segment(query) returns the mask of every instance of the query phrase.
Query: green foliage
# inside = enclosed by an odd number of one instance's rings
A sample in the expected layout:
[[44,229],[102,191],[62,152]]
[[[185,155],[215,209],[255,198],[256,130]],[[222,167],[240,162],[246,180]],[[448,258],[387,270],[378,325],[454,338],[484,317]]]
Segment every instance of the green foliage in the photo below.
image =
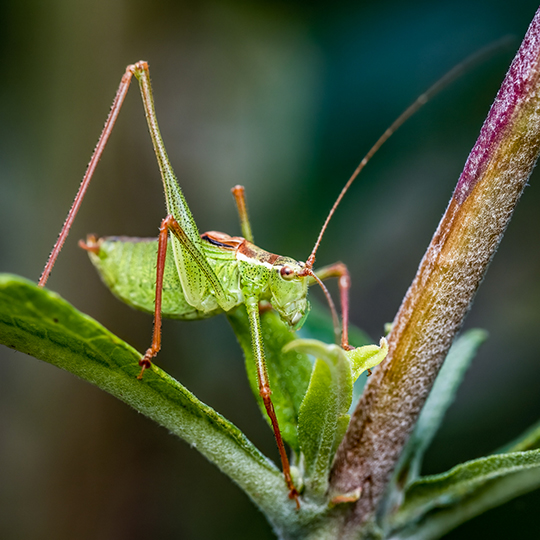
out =
[[289,345],[287,349],[314,355],[316,359],[308,390],[302,403],[299,418],[299,441],[304,463],[306,490],[317,499],[322,499],[327,491],[328,483],[328,474],[333,455],[348,425],[349,417],[347,413],[352,397],[352,388],[353,382],[350,363],[340,347],[333,345],[326,345],[314,340],[297,340]]
[[128,404],[182,438],[195,447],[243,488],[259,507],[272,514],[279,510],[279,500],[286,500],[287,492],[280,471],[250,443],[241,431],[211,408],[200,401],[181,384],[154,365],[145,374],[141,382],[136,378],[140,370],[138,362],[142,355],[89,317],[81,313],[55,294],[19,277],[0,274],[0,336],[3,344],[62,368],[94,384]]
[[425,513],[435,507],[450,506],[471,493],[490,480],[529,469],[540,468],[540,450],[532,450],[530,451],[494,455],[460,464],[449,471],[439,475],[426,476],[412,483],[406,492],[406,498],[399,513],[409,520]]
[[489,509],[533,489],[540,487],[540,450],[505,454],[498,454],[460,464],[446,473],[421,478],[410,485],[406,492],[404,502],[392,520],[392,527],[398,532],[390,537],[396,540],[401,539],[429,540],[438,538],[464,521]]
[[349,419],[348,411],[352,400],[354,381],[363,371],[379,363],[385,358],[387,351],[386,340],[382,339],[382,347],[366,346],[347,352],[337,345],[328,345],[316,340],[295,340],[284,348],[284,353],[295,351],[314,356],[316,360],[307,392],[301,405],[298,424],[298,437],[304,465],[306,495],[322,502],[327,491],[329,471],[333,457],[348,425]]
[[[291,342],[299,343],[295,335],[274,310],[269,310],[261,313],[261,325],[267,366],[272,389],[272,399],[283,437],[298,456],[300,449],[297,431],[300,409],[312,377],[313,363],[307,356],[314,353],[296,347],[288,346]],[[226,314],[244,353],[246,369],[251,388],[260,408],[262,414],[270,427],[271,424],[259,393],[255,361],[253,355],[248,318],[244,306]],[[380,347],[373,345],[365,346],[346,352],[352,367],[353,380],[357,379],[362,372],[380,363],[385,356],[387,348],[382,352]],[[329,336],[331,342],[334,338],[333,321],[327,310],[316,304],[300,334],[319,337]],[[358,328],[351,326],[351,334],[356,345],[369,342],[367,336]],[[310,320],[315,311],[314,321]],[[345,430],[349,420],[344,425]]]
[[388,352],[388,344],[385,338],[381,338],[379,346],[375,345],[367,345],[351,350],[344,352],[351,364],[352,376],[354,382],[364,371],[368,371],[375,367],[384,360]]
[[473,328],[460,336],[453,345],[437,378],[399,463],[384,506],[387,514],[381,520],[387,537],[397,540],[430,540],[438,538],[464,521],[510,499],[540,486],[540,424],[536,424],[517,439],[495,454],[458,465],[445,473],[423,477],[419,476],[423,456],[440,425],[471,362],[479,347],[487,338],[487,332]]
[[[16,276],[0,275],[0,342],[62,368],[102,388],[168,429],[195,447],[237,483],[263,511],[281,538],[328,539],[336,537],[345,500],[354,500],[348,494],[328,493],[328,479],[333,457],[347,427],[354,381],[360,374],[383,360],[389,347],[383,338],[380,347],[369,345],[350,351],[314,340],[297,340],[274,312],[263,313],[262,324],[268,364],[274,391],[276,410],[288,442],[297,454],[298,485],[303,486],[301,509],[297,512],[289,498],[281,472],[231,423],[199,400],[177,381],[155,366],[146,371],[142,381],[137,380],[140,354],[89,317],[79,312],[58,296]],[[435,384],[407,448],[380,515],[378,525],[381,538],[427,540],[435,539],[465,520],[522,493],[540,486],[540,424],[536,425],[496,454],[458,465],[446,473],[425,477],[418,477],[423,454],[434,436],[474,354],[486,337],[483,331],[471,330],[456,341]],[[249,325],[244,308],[228,314],[245,354],[249,376],[256,395],[258,391],[252,365]],[[315,357],[314,365],[308,355]]]

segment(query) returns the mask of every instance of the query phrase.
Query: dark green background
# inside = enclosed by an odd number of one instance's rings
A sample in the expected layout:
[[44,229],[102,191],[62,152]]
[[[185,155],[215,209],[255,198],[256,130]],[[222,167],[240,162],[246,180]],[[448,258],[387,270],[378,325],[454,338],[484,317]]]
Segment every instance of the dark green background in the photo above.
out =
[[[150,61],[158,114],[168,151],[200,229],[240,233],[230,189],[237,182],[246,186],[256,242],[267,250],[305,260],[327,212],[345,180],[377,137],[413,99],[463,58],[507,34],[516,36],[515,42],[445,90],[404,127],[374,159],[348,195],[330,227],[317,257],[320,265],[342,259],[353,273],[352,321],[377,339],[394,315],[442,213],[510,61],[536,9],[534,1],[377,2],[125,1],[116,0],[21,2],[0,2],[0,48],[2,76],[0,88],[0,269],[37,280],[83,174],[125,65],[140,59]],[[229,480],[182,442],[102,392],[50,366],[3,348],[0,352],[0,533],[2,539],[234,539],[273,538],[264,518]],[[426,461],[426,472],[441,472],[462,461],[490,452],[540,418],[540,250],[539,179],[533,177],[466,323],[488,329],[491,337],[474,364]],[[164,212],[163,196],[138,94],[133,88],[76,224],[48,285],[142,351],[150,344],[151,319],[118,303],[102,285],[76,241],[88,233],[154,236]],[[245,431],[264,452],[276,459],[273,440],[249,392],[239,349],[224,317],[193,323],[166,322],[158,363]],[[537,537],[539,494],[531,494],[488,513],[450,534],[449,538]]]

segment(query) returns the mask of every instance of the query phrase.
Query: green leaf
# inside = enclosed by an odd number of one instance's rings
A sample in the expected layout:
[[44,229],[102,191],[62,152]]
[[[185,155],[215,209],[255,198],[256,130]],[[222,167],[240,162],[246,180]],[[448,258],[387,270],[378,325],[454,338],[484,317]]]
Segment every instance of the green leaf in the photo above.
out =
[[459,525],[490,509],[505,503],[518,496],[540,487],[540,468],[533,468],[520,471],[496,478],[487,482],[454,505],[443,508],[435,509],[428,513],[420,520],[411,522],[403,528],[388,536],[389,540],[436,540]]
[[[504,503],[518,496],[540,487],[540,466],[532,468],[527,468],[499,476],[486,482],[461,499],[458,503],[442,509],[436,509],[428,513],[423,519],[402,531],[397,537],[404,539],[426,540],[438,538],[465,521],[488,510]],[[518,453],[522,455],[526,451],[537,450],[540,446],[540,422],[525,431],[522,435],[499,451],[502,454]]]
[[455,512],[461,512],[460,505],[464,499],[472,496],[488,482],[510,476],[525,471],[540,471],[540,450],[532,450],[525,452],[518,452],[494,455],[478,459],[461,464],[443,474],[423,477],[412,483],[406,491],[404,501],[397,514],[392,520],[393,527],[399,526],[418,519],[432,509],[455,506]]
[[423,457],[438,429],[448,408],[451,404],[467,370],[479,347],[487,338],[488,334],[484,330],[476,329],[471,329],[458,338],[452,346],[431,390],[407,445],[403,451],[400,463],[396,470],[397,482],[403,486],[411,482],[419,475]]
[[[312,369],[312,363],[306,355],[295,351],[283,353],[283,347],[295,339],[295,335],[272,309],[261,314],[261,324],[266,361],[272,393],[272,400],[283,438],[298,455],[299,447],[297,431],[298,419],[301,404],[307,389]],[[251,388],[263,415],[271,428],[271,424],[259,393],[256,368],[252,351],[251,336],[246,309],[242,306],[227,315],[244,353],[246,368]]]
[[512,441],[499,450],[498,453],[505,453],[523,451],[531,450],[540,448],[540,422],[538,422],[528,429],[516,439]]
[[349,418],[347,414],[352,398],[352,386],[353,382],[350,362],[342,349],[336,345],[328,345],[315,340],[297,340],[286,346],[285,351],[295,351],[312,355],[317,358],[308,389],[300,410],[298,430],[299,441],[304,463],[306,495],[322,500],[328,486],[328,473],[334,453],[345,431]]
[[376,366],[384,360],[388,352],[388,345],[387,340],[383,337],[380,341],[380,345],[368,345],[347,351],[344,351],[348,358],[351,364],[353,382],[365,371],[370,369]]
[[288,499],[286,486],[281,473],[234,425],[199,400],[177,381],[154,365],[146,371],[141,381],[136,378],[140,370],[138,362],[142,355],[89,317],[81,313],[55,294],[19,277],[2,274],[0,278],[0,342],[8,346],[62,368],[94,384],[133,407],[191,444],[237,483],[267,515],[275,523],[277,515],[294,516],[294,507]]

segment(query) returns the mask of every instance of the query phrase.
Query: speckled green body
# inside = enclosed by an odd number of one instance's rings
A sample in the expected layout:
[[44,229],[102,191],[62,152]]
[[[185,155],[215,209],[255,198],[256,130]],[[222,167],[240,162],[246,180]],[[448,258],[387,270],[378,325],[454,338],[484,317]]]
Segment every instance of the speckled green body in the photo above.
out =
[[[127,304],[142,311],[153,314],[155,307],[156,257],[158,245],[156,238],[147,238],[108,237],[100,240],[100,250],[98,254],[89,252],[90,258],[105,283],[118,298]],[[162,313],[163,317],[189,320],[209,317],[222,311],[219,306],[205,311],[196,308],[189,304],[184,293],[175,262],[171,244],[168,245],[163,284]]]
[[[139,81],[146,116],[163,183],[168,215],[174,218],[176,225],[169,229],[167,250],[165,259],[161,313],[164,317],[183,319],[198,319],[229,311],[243,303],[254,314],[260,300],[269,300],[285,321],[296,329],[302,324],[309,310],[307,298],[308,276],[297,276],[305,266],[292,259],[271,254],[255,246],[246,239],[215,232],[209,232],[201,236],[169,161],[157,123],[147,65],[142,62],[133,66],[133,73]],[[151,313],[155,310],[156,268],[158,240],[121,237],[110,237],[97,240],[92,237],[86,245],[91,259],[108,287],[123,301],[136,308]],[[285,265],[287,276],[282,272]]]
[[[172,234],[168,247],[163,282],[162,315],[168,318],[189,320],[209,317],[236,307],[250,298],[269,301],[287,323],[297,328],[302,324],[310,307],[306,299],[308,282],[306,278],[288,281],[281,277],[279,270],[285,265],[293,267],[300,264],[290,258],[273,255],[238,237],[234,237],[241,250],[219,246],[206,239],[208,235],[203,235],[200,243],[205,259],[226,292],[227,302],[222,306],[216,297],[208,280],[198,278],[207,286],[199,288],[199,296],[195,306],[188,299],[193,298],[193,290],[186,293],[184,282],[191,283],[190,279],[181,279],[172,245],[176,239]],[[119,299],[137,309],[150,313],[154,312],[156,269],[157,239],[121,237],[106,237],[99,240],[99,250],[97,254],[90,250],[89,255],[104,282]]]

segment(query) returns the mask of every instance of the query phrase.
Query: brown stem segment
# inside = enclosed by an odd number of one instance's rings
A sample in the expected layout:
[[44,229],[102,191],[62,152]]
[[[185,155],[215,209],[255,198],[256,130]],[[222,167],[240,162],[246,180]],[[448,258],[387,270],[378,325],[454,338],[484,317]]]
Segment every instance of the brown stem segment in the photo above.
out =
[[373,518],[400,453],[415,423],[455,335],[460,328],[478,287],[495,252],[540,153],[540,9],[536,14],[497,96],[475,146],[471,152],[452,198],[399,310],[389,337],[389,352],[387,358],[370,379],[336,455],[331,477],[331,494],[349,493],[360,487],[362,495],[345,518],[342,538],[350,537],[358,526]]

